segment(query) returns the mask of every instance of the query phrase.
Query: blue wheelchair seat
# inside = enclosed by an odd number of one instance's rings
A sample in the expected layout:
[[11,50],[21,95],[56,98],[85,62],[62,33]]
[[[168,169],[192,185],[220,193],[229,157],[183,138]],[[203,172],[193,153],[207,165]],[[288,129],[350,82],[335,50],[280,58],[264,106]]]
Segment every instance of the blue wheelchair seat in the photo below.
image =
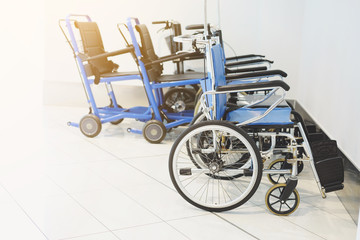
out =
[[[247,125],[293,125],[293,123],[290,119],[291,109],[290,107],[276,107],[268,114],[264,117],[256,121],[249,124]],[[260,108],[240,108],[232,111],[226,114],[226,120],[234,122],[238,122],[240,123],[250,119],[254,117],[259,116],[264,113],[267,109],[262,107]]]

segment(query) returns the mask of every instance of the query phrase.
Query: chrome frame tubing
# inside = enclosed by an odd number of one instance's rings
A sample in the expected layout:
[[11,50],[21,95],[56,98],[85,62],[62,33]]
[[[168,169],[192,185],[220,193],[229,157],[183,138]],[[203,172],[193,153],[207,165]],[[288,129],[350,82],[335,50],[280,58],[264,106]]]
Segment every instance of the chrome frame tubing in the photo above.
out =
[[[233,90],[218,92],[214,90],[205,92],[202,95],[200,99],[201,103],[201,107],[202,107],[207,119],[215,119],[215,115],[214,113],[212,118],[210,112],[211,110],[216,111],[216,104],[213,104],[213,106],[209,107],[206,106],[206,98],[205,100],[206,95],[213,95],[213,103],[215,103],[215,95],[218,94],[224,94],[236,92],[255,91],[257,91],[266,90],[270,88],[268,87],[264,88],[258,88],[242,90]],[[285,91],[284,91],[280,98],[275,101],[264,113],[258,116],[254,117],[250,119],[237,124],[236,125],[236,126],[240,126],[248,124],[256,121],[264,117],[268,114],[276,107],[285,99]],[[261,99],[256,102],[243,107],[241,108],[248,108],[264,101],[267,99],[277,91],[281,88],[279,87],[275,87],[271,92],[265,95],[264,94],[264,99]]]

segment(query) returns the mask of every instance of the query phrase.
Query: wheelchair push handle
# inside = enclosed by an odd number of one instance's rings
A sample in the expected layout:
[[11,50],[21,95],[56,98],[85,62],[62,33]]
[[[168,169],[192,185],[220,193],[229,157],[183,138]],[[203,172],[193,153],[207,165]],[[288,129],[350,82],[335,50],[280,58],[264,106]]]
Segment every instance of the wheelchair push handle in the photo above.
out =
[[80,14],[70,14],[66,16],[66,20],[69,20],[73,18],[80,18],[78,17],[83,18],[81,17],[88,19],[86,20],[90,22],[92,21],[90,17],[88,15]]
[[[187,30],[204,30],[204,24],[194,24],[190,25],[188,25],[184,28]],[[209,23],[207,26],[208,26],[208,31],[210,32],[211,27]]]
[[152,24],[167,24],[170,22],[166,20],[167,21],[153,21]]

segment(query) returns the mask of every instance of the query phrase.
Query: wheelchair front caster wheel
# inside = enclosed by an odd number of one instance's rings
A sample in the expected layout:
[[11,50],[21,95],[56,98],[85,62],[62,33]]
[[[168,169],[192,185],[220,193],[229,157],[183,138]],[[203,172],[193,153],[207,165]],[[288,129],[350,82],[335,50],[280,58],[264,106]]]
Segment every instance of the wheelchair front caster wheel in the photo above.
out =
[[80,121],[79,127],[81,132],[86,136],[92,138],[97,136],[101,131],[102,125],[100,120],[97,116],[92,114],[87,114],[89,115],[85,115]]
[[280,198],[286,186],[286,184],[276,184],[270,188],[266,194],[265,200],[266,206],[270,212],[271,212],[276,215],[282,216],[286,216],[291,214],[296,211],[299,205],[300,201],[300,197],[298,192],[295,188],[287,199],[285,200],[280,200]]
[[[116,125],[120,124],[124,119],[122,119],[124,118],[113,121],[110,122],[111,124]],[[118,108],[124,108],[122,106],[118,104],[118,106],[117,104]],[[113,107],[113,104],[111,103],[110,107]]]
[[[285,159],[281,158],[283,159],[277,159],[270,163],[268,167],[268,169],[272,170],[287,169],[291,170],[292,169],[292,165],[286,162]],[[271,173],[267,175],[268,178],[271,183],[274,184],[286,183],[287,180],[291,174],[271,174]],[[298,175],[303,169],[304,165],[302,161],[299,161],[297,162],[298,166]]]
[[[286,169],[290,169],[291,171],[292,167],[291,164],[287,163],[284,158],[280,159],[277,159],[270,163],[268,167],[268,169],[273,170]],[[290,173],[288,174],[271,174],[271,173],[267,175],[268,178],[271,183],[274,184],[286,183],[286,182],[290,175]]]
[[151,120],[147,122],[146,122],[143,128],[143,135],[146,140],[151,143],[159,143],[165,138],[167,131],[163,123],[157,120]]

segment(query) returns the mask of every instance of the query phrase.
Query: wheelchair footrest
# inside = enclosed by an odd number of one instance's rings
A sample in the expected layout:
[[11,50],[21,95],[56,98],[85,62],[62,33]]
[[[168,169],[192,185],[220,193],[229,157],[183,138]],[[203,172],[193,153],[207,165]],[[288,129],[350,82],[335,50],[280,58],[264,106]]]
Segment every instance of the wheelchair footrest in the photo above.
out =
[[344,186],[343,184],[338,184],[334,185],[326,186],[324,188],[326,193],[332,192],[334,191],[341,190],[345,187]]
[[321,185],[323,186],[326,192],[330,192],[343,189],[344,173],[343,160],[338,154],[337,146],[336,141],[332,140],[328,140],[324,141],[320,141],[312,143],[311,146],[315,164],[315,167],[320,180]]

